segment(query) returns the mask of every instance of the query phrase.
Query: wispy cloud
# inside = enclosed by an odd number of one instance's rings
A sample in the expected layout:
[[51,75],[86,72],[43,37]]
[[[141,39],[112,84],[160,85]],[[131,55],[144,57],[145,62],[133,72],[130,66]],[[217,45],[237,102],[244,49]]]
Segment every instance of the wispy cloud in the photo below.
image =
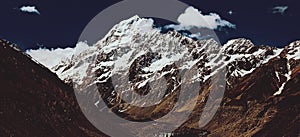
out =
[[221,19],[221,18],[218,14],[214,13],[210,13],[207,15],[202,14],[202,12],[197,9],[193,7],[188,7],[185,11],[185,12],[181,14],[178,18],[178,21],[182,27],[192,27],[203,28],[216,29],[219,27],[226,27],[235,28],[235,25],[231,23],[228,21]]
[[20,11],[30,13],[40,14],[40,13],[35,6],[22,6],[20,9]]
[[288,8],[288,6],[277,6],[273,8],[273,14],[280,13],[280,14],[284,14]]

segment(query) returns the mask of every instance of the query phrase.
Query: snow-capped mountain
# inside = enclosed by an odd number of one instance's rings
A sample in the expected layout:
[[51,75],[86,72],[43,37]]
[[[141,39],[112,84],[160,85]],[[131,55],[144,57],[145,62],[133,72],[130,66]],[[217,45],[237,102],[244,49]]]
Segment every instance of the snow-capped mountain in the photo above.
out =
[[[215,86],[219,90],[225,90],[221,106],[216,115],[208,125],[204,127],[205,131],[198,131],[205,134],[234,136],[249,135],[270,135],[270,130],[281,135],[294,135],[297,130],[297,121],[299,122],[299,100],[297,106],[289,106],[299,96],[300,90],[295,84],[299,84],[300,73],[300,41],[296,41],[282,49],[268,46],[256,46],[249,40],[243,38],[231,40],[222,45],[212,39],[196,41],[175,31],[170,31],[165,34],[160,33],[159,29],[153,27],[153,20],[134,16],[115,25],[106,36],[95,44],[76,49],[76,53],[63,59],[57,65],[51,65],[51,70],[68,83],[72,81],[74,87],[81,89],[87,88],[92,84],[97,85],[97,90],[108,107],[115,113],[127,119],[135,121],[147,121],[159,118],[169,112],[173,106],[172,98],[176,98],[178,91],[187,83],[199,83],[199,95],[189,95],[187,100],[196,100],[197,106],[187,121],[174,133],[179,134],[186,132],[186,128],[198,128],[197,122],[208,98],[211,87]],[[118,95],[117,89],[122,92],[134,91],[140,95],[154,94],[150,100],[142,100],[137,96],[126,96]],[[286,127],[282,125],[270,126],[274,121],[290,123],[291,125]],[[298,118],[292,119],[280,117],[285,114],[289,111],[291,115],[298,116]],[[193,76],[185,76],[181,74],[194,69]],[[181,106],[177,112],[181,113],[187,110],[189,106]],[[168,85],[163,89],[167,92],[160,95],[161,84]],[[47,62],[37,56],[36,60],[47,66]],[[91,100],[96,106],[98,97],[93,96]],[[286,128],[287,132],[278,131],[277,128]],[[220,78],[225,78],[225,83],[220,83]],[[126,98],[130,98],[132,102],[127,103]],[[223,129],[230,129],[225,135]],[[282,108],[282,104],[289,105]],[[288,110],[294,107],[297,110]],[[152,88],[154,93],[150,92]]]
[[[99,83],[103,83],[114,74],[123,73],[130,69],[135,64],[140,64],[135,71],[139,71],[147,73],[143,75],[148,75],[147,79],[142,81],[147,81],[151,78],[149,73],[155,73],[162,70],[165,67],[175,62],[182,62],[179,69],[191,69],[195,64],[199,65],[199,74],[194,78],[204,82],[215,73],[223,68],[227,69],[226,77],[242,77],[251,73],[262,65],[268,63],[271,59],[282,57],[291,60],[300,60],[300,42],[298,41],[292,43],[284,49],[266,46],[256,46],[249,40],[241,38],[228,41],[225,45],[221,45],[212,39],[197,41],[182,35],[175,31],[170,31],[166,34],[161,34],[159,29],[153,27],[154,23],[152,19],[145,19],[135,16],[131,18],[123,21],[113,27],[105,37],[94,45],[90,46],[83,42],[78,43],[75,49],[58,50],[53,52],[52,56],[44,52],[52,52],[48,50],[41,50],[43,54],[38,50],[33,50],[27,51],[28,54],[49,68],[59,76],[63,80],[73,80],[79,84],[84,83],[84,78],[90,76],[99,71],[103,71],[94,82]],[[286,74],[280,74],[289,77],[290,71]],[[146,84],[141,81],[136,84]],[[204,73],[209,70],[211,73]],[[58,56],[63,54],[63,58]],[[37,55],[43,55],[42,58]],[[48,62],[52,60],[56,62]]]

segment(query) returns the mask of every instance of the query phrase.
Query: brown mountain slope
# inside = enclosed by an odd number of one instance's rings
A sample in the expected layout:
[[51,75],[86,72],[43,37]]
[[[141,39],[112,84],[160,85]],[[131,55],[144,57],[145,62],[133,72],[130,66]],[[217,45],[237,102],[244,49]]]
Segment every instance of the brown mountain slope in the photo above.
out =
[[63,137],[103,136],[105,135],[92,126],[81,112],[77,103],[73,90],[62,82],[56,75],[52,73],[46,68],[36,63],[22,53],[16,50],[12,44],[3,40],[0,40],[0,116],[0,136],[3,137],[13,136],[20,137]]
[[[229,78],[229,83],[226,88],[225,94],[220,108],[210,123],[203,128],[203,131],[196,131],[192,129],[198,129],[198,122],[201,115],[204,103],[199,103],[188,121],[174,133],[179,135],[188,134],[208,136],[239,136],[278,137],[286,136],[291,137],[295,137],[300,136],[300,69],[299,60],[290,60],[289,64],[291,64],[291,79],[287,81],[280,95],[273,95],[287,79],[282,74],[288,73],[288,62],[282,52],[281,57],[272,58],[269,62],[258,68],[253,72],[243,77],[233,78]],[[209,89],[209,84],[205,83],[204,92]]]

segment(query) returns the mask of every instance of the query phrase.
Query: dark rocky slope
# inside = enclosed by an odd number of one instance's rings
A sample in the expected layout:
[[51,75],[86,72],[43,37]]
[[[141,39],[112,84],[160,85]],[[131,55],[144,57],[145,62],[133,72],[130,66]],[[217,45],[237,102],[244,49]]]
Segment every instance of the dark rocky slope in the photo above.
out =
[[72,88],[66,85],[54,74],[46,68],[34,62],[30,58],[18,50],[16,46],[4,40],[0,40],[0,118],[0,136],[3,137],[74,137],[82,137],[86,136],[95,137],[104,136],[104,134],[99,131],[90,124],[80,110],[78,105]]

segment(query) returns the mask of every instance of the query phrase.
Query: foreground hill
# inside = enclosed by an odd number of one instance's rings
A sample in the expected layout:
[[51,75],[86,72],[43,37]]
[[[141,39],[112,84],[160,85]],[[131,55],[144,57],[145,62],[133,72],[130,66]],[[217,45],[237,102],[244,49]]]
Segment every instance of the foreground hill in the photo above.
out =
[[105,135],[92,126],[84,116],[80,110],[78,105],[72,88],[63,83],[58,77],[46,68],[41,65],[34,62],[31,58],[20,51],[18,49],[15,45],[4,40],[0,40],[0,118],[0,136],[3,137],[80,137],[86,136],[87,137],[94,137],[103,136]]

